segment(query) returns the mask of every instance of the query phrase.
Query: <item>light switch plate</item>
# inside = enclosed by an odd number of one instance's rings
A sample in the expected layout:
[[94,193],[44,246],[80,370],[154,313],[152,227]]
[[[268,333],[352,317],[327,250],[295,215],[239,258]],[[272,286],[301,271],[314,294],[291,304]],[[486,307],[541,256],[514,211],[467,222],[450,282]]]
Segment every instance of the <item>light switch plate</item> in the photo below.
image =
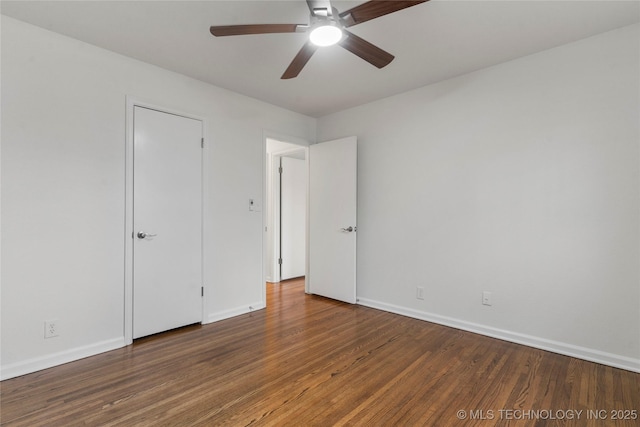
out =
[[482,304],[484,305],[491,306],[492,304],[492,296],[491,292],[485,291],[483,291],[482,296]]

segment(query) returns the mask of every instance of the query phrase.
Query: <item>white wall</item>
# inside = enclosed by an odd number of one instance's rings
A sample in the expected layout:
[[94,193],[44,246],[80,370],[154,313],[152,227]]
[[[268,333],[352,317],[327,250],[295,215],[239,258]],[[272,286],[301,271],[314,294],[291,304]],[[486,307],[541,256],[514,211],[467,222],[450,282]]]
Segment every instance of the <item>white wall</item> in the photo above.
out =
[[[263,306],[262,259],[262,212],[249,212],[248,199],[255,198],[261,206],[265,130],[311,141],[315,139],[315,120],[17,21],[3,16],[1,31],[2,148],[1,181],[2,230],[1,241],[1,349],[2,379],[123,345],[124,308],[125,95],[206,118],[205,245],[205,321],[213,321]],[[44,340],[44,320],[58,319],[60,337]]]
[[[639,25],[634,25],[322,118],[318,123],[318,141],[353,135],[358,135],[358,296],[360,303],[640,371],[640,322],[639,233],[640,229],[639,106]],[[481,305],[481,291],[493,292],[493,306]],[[425,287],[425,300],[416,300],[416,286]]]
[[[319,141],[357,134],[359,141],[358,293],[361,303],[640,371],[640,252],[638,52],[639,26],[635,25],[320,119]],[[207,118],[205,226],[206,322],[248,311],[263,303],[262,262],[262,214],[248,211],[248,198],[261,201],[265,131],[313,142],[317,121],[2,16],[1,35],[2,144],[1,173],[1,377],[5,378],[123,345],[125,95]],[[43,321],[58,318],[60,337],[43,340]],[[480,305],[481,290],[493,291],[494,306]],[[425,301],[415,300],[415,286],[425,286]]]

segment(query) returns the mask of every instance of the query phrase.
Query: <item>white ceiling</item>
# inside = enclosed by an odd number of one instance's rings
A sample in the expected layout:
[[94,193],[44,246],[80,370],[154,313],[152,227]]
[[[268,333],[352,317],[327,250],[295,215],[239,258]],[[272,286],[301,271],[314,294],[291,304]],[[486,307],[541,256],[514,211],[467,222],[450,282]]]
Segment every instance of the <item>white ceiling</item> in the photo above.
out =
[[[309,13],[305,0],[275,1],[271,0],[249,1],[152,1],[3,1],[0,7],[3,14],[170,70],[310,116],[317,117],[443,80],[640,21],[640,1],[533,0],[487,1],[434,0],[352,27],[351,31],[395,55],[396,59],[386,68],[379,70],[338,46],[319,49],[296,79],[281,81],[280,76],[306,40],[306,34],[292,33],[215,38],[208,33],[211,25],[267,23],[308,23]],[[364,1],[336,1],[331,3],[342,12]]]

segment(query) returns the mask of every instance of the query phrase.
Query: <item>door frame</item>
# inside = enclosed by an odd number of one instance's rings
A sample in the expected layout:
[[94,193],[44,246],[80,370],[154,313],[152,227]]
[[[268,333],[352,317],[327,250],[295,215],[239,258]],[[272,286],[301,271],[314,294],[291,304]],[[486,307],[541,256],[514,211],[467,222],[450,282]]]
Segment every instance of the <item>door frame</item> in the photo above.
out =
[[[307,279],[309,268],[308,248],[309,234],[309,185],[308,181],[309,159],[309,147],[311,143],[305,139],[270,131],[263,131],[263,195],[262,199],[265,201],[265,209],[263,209],[263,246],[262,257],[263,263],[262,278],[263,301],[266,307],[266,292],[267,264],[266,255],[269,243],[267,237],[267,227],[273,227],[269,222],[269,218],[274,218],[276,209],[269,210],[267,202],[272,196],[272,192],[274,183],[266,176],[269,171],[267,166],[270,165],[273,176],[273,170],[274,158],[303,149],[305,150],[305,163],[307,178],[305,208],[305,271],[305,292],[309,293]],[[280,150],[271,154],[267,153],[267,139],[276,140],[282,142],[298,146],[295,148]],[[271,181],[272,187],[268,186]],[[270,249],[274,250],[275,245]],[[270,267],[275,268],[275,264]]]
[[[272,260],[272,278],[275,283],[282,281],[281,266],[277,263],[278,257],[277,255],[282,253],[281,242],[282,233],[281,220],[282,213],[281,208],[282,204],[281,181],[281,176],[279,182],[274,181],[278,174],[276,171],[278,163],[281,162],[282,158],[292,154],[304,151],[305,155],[305,178],[308,178],[308,171],[306,159],[308,152],[308,147],[297,147],[280,150],[270,153],[271,159],[272,184],[271,189],[271,199],[273,203],[271,213],[273,236],[273,243],[272,248],[274,256]],[[306,209],[308,186],[306,186],[305,193],[305,247],[306,245],[306,231],[308,211]],[[306,272],[306,264],[305,266],[305,274]]]
[[[147,108],[160,112],[197,120],[202,123],[202,131],[205,142],[201,151],[201,226],[201,268],[202,286],[206,289],[207,280],[204,274],[204,257],[205,213],[208,212],[204,195],[208,193],[208,162],[204,161],[208,146],[206,142],[208,133],[206,120],[202,116],[195,114],[160,105],[127,95],[126,99],[125,138],[125,229],[124,237],[125,241],[124,256],[124,337],[125,345],[133,344],[133,230],[133,201],[134,143],[134,111],[135,107]],[[203,294],[201,308],[201,322],[204,322],[204,308],[206,304],[207,291]]]

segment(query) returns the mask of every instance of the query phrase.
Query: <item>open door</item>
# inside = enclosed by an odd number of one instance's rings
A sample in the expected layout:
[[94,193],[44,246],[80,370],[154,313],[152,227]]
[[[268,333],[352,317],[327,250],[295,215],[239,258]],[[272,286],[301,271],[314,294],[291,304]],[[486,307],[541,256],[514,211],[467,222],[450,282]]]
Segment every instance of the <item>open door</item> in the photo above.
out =
[[357,212],[356,208],[357,184],[357,137],[350,137],[342,139],[310,145],[309,168],[309,258],[308,285],[310,293],[350,303],[356,303],[356,224]]

